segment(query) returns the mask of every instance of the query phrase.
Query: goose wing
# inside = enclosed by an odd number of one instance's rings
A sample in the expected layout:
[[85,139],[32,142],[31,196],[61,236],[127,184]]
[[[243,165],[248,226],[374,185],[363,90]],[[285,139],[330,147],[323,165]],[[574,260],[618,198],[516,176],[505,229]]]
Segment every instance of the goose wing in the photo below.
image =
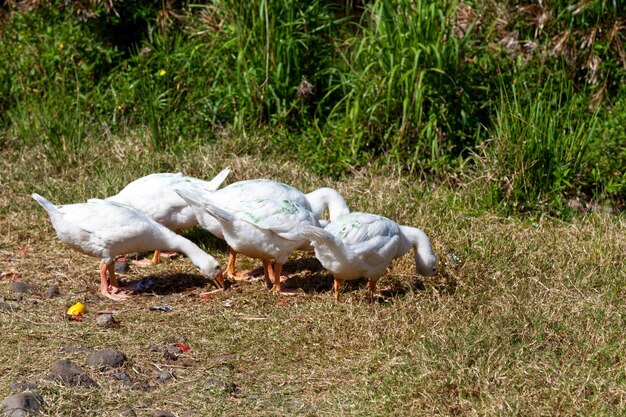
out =
[[237,217],[262,229],[269,230],[286,239],[293,240],[303,239],[300,233],[300,226],[317,224],[312,212],[296,201],[285,198],[267,198],[263,199],[257,199],[241,202],[237,211]]

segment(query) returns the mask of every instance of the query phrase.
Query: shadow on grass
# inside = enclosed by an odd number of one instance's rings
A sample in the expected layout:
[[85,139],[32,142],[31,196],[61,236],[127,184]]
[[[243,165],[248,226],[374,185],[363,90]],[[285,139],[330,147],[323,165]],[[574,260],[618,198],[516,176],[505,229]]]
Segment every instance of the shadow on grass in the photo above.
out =
[[[290,288],[299,289],[308,294],[332,293],[334,281],[332,274],[325,270],[316,258],[310,257],[291,260],[283,265],[284,286]],[[425,291],[430,288],[444,294],[452,294],[456,291],[457,285],[456,279],[444,270],[431,277],[415,276],[411,278],[411,283],[393,278],[383,287],[378,286],[381,302],[388,302],[404,296],[408,293]],[[359,278],[361,279],[343,281],[341,292],[345,294],[357,291],[367,286],[368,278]],[[263,271],[261,266],[250,272],[252,276],[263,277]]]
[[123,282],[125,287],[141,286],[143,282],[147,288],[135,290],[135,294],[146,294],[167,295],[181,293],[199,288],[204,289],[210,289],[215,288],[211,280],[199,274],[163,272],[164,273],[149,274],[137,280]]

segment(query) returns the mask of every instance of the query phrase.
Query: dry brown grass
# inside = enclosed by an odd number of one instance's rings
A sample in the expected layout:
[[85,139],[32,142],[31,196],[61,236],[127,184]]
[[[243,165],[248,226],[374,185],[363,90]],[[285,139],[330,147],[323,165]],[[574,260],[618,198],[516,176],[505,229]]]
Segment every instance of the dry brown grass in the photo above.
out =
[[[18,312],[0,312],[0,328],[4,348],[0,352],[0,397],[11,395],[10,383],[21,378],[37,381],[46,403],[46,415],[116,415],[115,409],[128,405],[143,417],[156,408],[195,415],[523,415],[617,415],[626,408],[626,362],[624,358],[626,224],[623,218],[594,214],[565,223],[545,218],[533,223],[521,219],[469,214],[472,196],[447,189],[436,189],[401,178],[361,173],[338,182],[316,178],[294,162],[269,163],[258,158],[238,156],[237,145],[225,140],[214,146],[181,153],[177,159],[165,154],[152,155],[136,142],[111,138],[106,145],[115,152],[59,170],[37,149],[22,154],[4,150],[0,164],[0,272],[13,271],[43,291],[49,285],[60,285],[61,296],[48,300],[36,293],[17,301],[7,288],[11,274],[1,277],[0,293],[7,303],[21,307]],[[195,274],[194,266],[185,258],[169,260],[159,267],[132,270],[124,279],[130,282],[152,274],[157,283],[155,292],[136,296],[130,302],[118,303],[92,296],[97,288],[97,260],[68,249],[58,241],[45,214],[28,195],[37,191],[58,204],[111,194],[133,178],[159,170],[181,171],[200,177],[209,177],[227,164],[234,169],[228,181],[269,176],[308,190],[325,185],[338,188],[354,210],[373,211],[426,230],[440,259],[441,274],[428,278],[415,277],[410,255],[396,261],[379,284],[385,296],[381,302],[368,304],[363,283],[347,285],[339,304],[331,297],[331,279],[307,254],[301,254],[287,265],[291,284],[303,290],[298,297],[284,299],[268,294],[261,283],[241,284],[203,303],[197,295],[209,286]],[[148,390],[127,387],[109,373],[87,368],[84,353],[61,353],[61,347],[119,348],[129,357],[124,369],[136,383],[147,382]],[[62,386],[42,380],[56,360],[72,359],[100,384],[100,390]],[[170,364],[149,347],[165,345],[181,340],[192,349]],[[203,386],[206,377],[215,375],[238,385],[236,396]],[[224,245],[200,232],[189,233],[221,261],[225,261]],[[84,322],[69,322],[63,318],[68,305],[85,299],[88,311]],[[118,328],[103,329],[94,325],[98,311],[114,309],[121,322]],[[151,374],[157,368],[173,370],[175,378],[160,384]],[[150,305],[173,305],[172,313],[149,311]],[[256,267],[256,263],[242,259],[242,267]]]

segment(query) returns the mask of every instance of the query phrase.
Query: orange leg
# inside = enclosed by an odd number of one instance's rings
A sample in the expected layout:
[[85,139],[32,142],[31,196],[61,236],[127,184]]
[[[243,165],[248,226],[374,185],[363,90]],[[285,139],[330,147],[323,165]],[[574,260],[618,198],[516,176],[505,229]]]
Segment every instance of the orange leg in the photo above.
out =
[[159,264],[161,259],[161,251],[159,250],[155,250],[152,260],[152,264],[155,265]]
[[[162,257],[169,258],[177,255],[177,253],[175,252],[163,252],[159,250],[155,250],[154,253],[151,263],[154,265],[156,265],[160,263]],[[180,234],[180,230],[173,230],[176,234]]]
[[368,284],[368,289],[369,299],[371,303],[374,299],[374,296],[376,292],[376,287],[377,281],[370,278]]
[[281,294],[281,287],[280,276],[282,269],[282,264],[275,262],[274,263],[269,265],[269,271],[274,283],[273,290],[277,293]]
[[267,260],[263,260],[262,263],[263,263],[264,275],[264,280],[267,288],[270,289],[272,288],[272,281],[270,278],[270,266],[271,261]]
[[107,265],[107,270],[109,277],[109,282],[110,288],[112,288],[116,293],[115,289],[119,289],[119,283],[114,271],[114,262]]
[[227,274],[232,277],[236,279],[237,275],[235,271],[235,267],[237,252],[231,248],[229,246],[229,257],[227,270]]
[[339,297],[340,287],[342,283],[342,280],[336,276],[334,278],[334,292],[335,298],[338,302],[339,301]]
[[[114,273],[114,263],[106,264],[102,262],[100,266],[100,273],[101,285],[100,292],[105,296],[116,301],[120,301],[128,299],[129,297],[127,293],[119,288],[119,284],[116,277]],[[109,273],[110,281],[107,277],[107,271]],[[110,282],[111,289],[108,287]]]
[[109,297],[108,281],[106,273],[107,273],[107,265],[103,262],[101,262],[100,267],[100,278],[101,282],[100,289],[101,294],[105,295],[105,296]]

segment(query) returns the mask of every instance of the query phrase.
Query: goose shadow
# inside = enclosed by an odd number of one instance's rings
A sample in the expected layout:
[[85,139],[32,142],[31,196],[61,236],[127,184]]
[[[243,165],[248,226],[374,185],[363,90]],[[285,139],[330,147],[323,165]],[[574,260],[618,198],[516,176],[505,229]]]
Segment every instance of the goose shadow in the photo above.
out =
[[415,275],[410,283],[392,278],[384,287],[379,289],[379,294],[387,300],[400,298],[411,292],[420,292],[432,289],[442,294],[451,295],[455,293],[458,285],[456,278],[450,275],[447,271],[443,270],[432,276],[426,277],[419,275]]
[[125,280],[123,284],[125,289],[133,290],[136,295],[144,294],[167,295],[184,293],[198,288],[202,289],[215,288],[211,280],[200,274],[195,274],[175,272],[165,272],[161,273],[155,273],[147,275],[135,280]]
[[[333,286],[333,278],[331,274],[327,272],[316,258],[312,257],[307,257],[290,260],[283,265],[281,276],[282,285],[286,288],[301,290],[307,294],[315,294],[324,293],[332,290]],[[263,266],[258,266],[248,271],[248,275],[253,278],[262,278],[264,274]]]
[[[308,294],[333,293],[334,280],[332,274],[323,268],[320,262],[313,257],[291,260],[283,265],[284,287],[299,289]],[[433,289],[440,293],[450,295],[455,293],[458,285],[456,278],[444,269],[433,276],[427,277],[419,275],[414,275],[409,282],[392,277],[386,280],[384,288],[379,285],[377,301],[386,303],[405,296],[409,293],[421,292],[429,289]],[[342,293],[349,293],[357,291],[366,286],[369,281],[366,277],[353,280],[345,280],[342,284]],[[261,266],[252,271],[252,275],[263,276],[263,270]]]

